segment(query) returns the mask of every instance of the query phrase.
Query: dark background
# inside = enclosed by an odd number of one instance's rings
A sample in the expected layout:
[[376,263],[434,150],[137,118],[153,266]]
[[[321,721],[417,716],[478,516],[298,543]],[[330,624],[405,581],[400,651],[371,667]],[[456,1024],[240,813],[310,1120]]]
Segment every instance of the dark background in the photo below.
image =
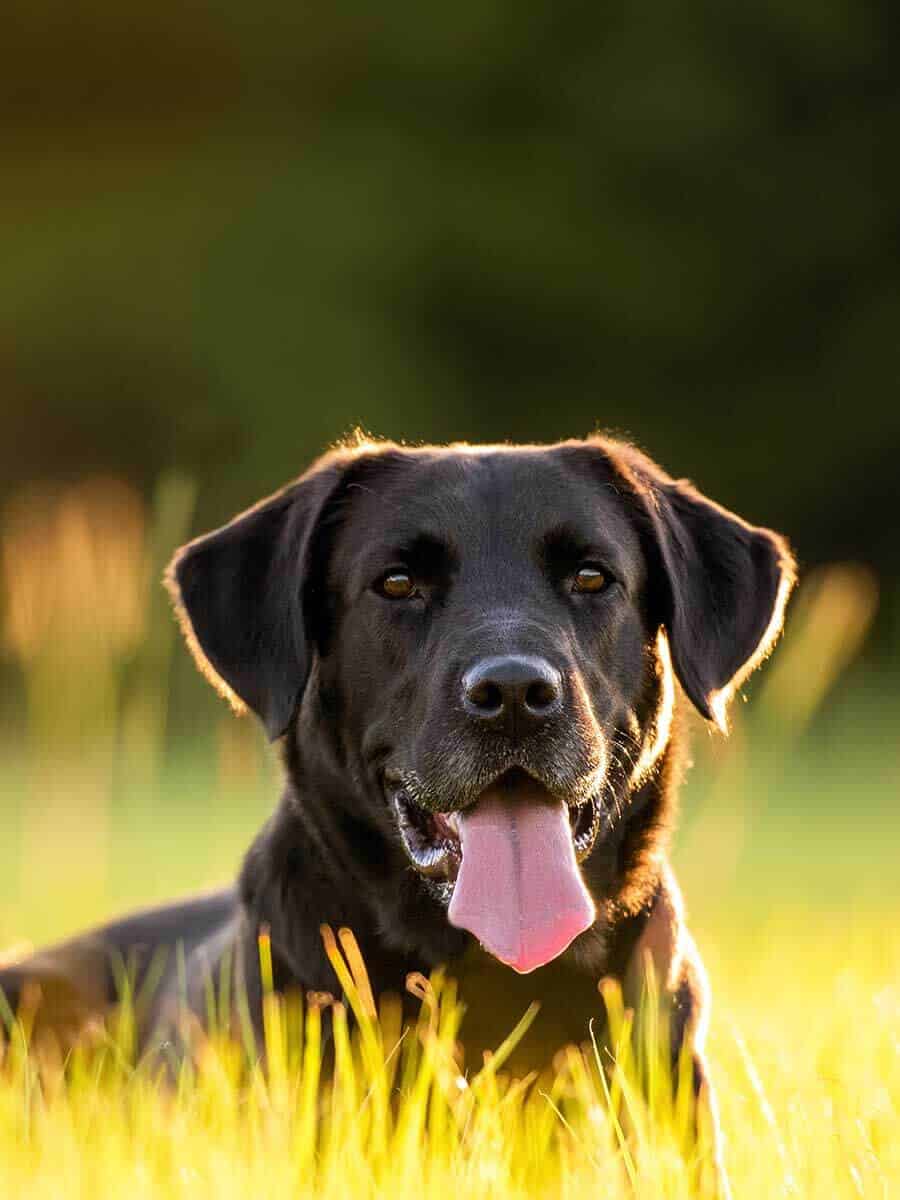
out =
[[177,467],[198,482],[196,529],[217,523],[298,472],[325,445],[359,423],[375,433],[410,439],[551,439],[603,428],[631,436],[668,467],[750,518],[788,532],[806,565],[851,557],[872,563],[883,582],[879,637],[892,639],[900,549],[896,517],[900,442],[900,78],[891,61],[900,19],[896,4],[825,0],[745,5],[713,0],[530,4],[462,0],[450,6],[204,2],[13,0],[3,15],[0,319],[0,500],[28,481],[115,472],[149,493],[162,470]]
[[603,429],[631,436],[662,463],[748,518],[788,534],[804,569],[782,646],[732,709],[732,737],[715,740],[697,725],[676,861],[699,924],[730,929],[710,943],[750,951],[749,929],[787,912],[787,933],[761,940],[783,968],[811,929],[840,955],[839,928],[863,899],[887,930],[897,928],[900,676],[900,75],[895,64],[900,5],[859,0],[701,0],[595,3],[298,4],[288,0],[10,0],[0,25],[0,943],[57,936],[112,913],[228,878],[277,795],[277,762],[253,721],[236,721],[192,666],[158,579],[173,548],[279,486],[355,425],[400,439],[555,439]]

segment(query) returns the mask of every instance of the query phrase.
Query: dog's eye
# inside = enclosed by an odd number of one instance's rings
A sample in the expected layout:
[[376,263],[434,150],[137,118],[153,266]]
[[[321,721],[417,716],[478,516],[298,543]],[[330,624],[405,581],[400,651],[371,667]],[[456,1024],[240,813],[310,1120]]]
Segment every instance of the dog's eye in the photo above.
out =
[[409,599],[417,595],[417,590],[412,578],[406,571],[394,570],[383,575],[376,584],[376,590],[382,595],[390,599]]
[[573,584],[573,591],[581,593],[599,593],[609,586],[611,580],[605,571],[595,564],[588,563],[581,566],[575,574]]

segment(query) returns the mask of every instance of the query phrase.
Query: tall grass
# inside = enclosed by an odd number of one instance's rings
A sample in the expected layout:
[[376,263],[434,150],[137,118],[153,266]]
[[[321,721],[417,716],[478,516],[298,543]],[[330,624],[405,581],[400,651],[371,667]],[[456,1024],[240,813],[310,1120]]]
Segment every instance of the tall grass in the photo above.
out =
[[[454,1043],[465,1014],[450,978],[409,980],[422,1002],[418,1022],[404,1030],[396,997],[374,1009],[348,933],[340,931],[340,948],[327,930],[343,997],[312,996],[304,1008],[270,993],[265,998],[266,1065],[248,1055],[240,1041],[194,1033],[192,1061],[173,1079],[155,1063],[135,1063],[129,1022],[62,1058],[49,1053],[26,1054],[27,1028],[16,1028],[0,1068],[0,1186],[8,1196],[236,1196],[276,1193],[320,1197],[410,1195],[642,1197],[672,1200],[713,1194],[699,1179],[687,1136],[692,1102],[687,1074],[672,1088],[666,1071],[650,1067],[664,1058],[664,1038],[631,1038],[632,1019],[611,983],[603,986],[612,1019],[612,1055],[599,1043],[586,1053],[573,1047],[560,1053],[541,1078],[511,1079],[503,1071],[504,1059],[529,1024],[531,1009],[477,1073],[460,1074]],[[717,1080],[737,1196],[888,1197],[900,1181],[898,1027],[900,996],[896,988],[872,989],[872,980],[853,969],[809,1011],[810,992],[783,1007],[774,991],[767,1010],[727,1017],[728,1030],[717,1041]],[[324,1020],[332,1024],[333,1069],[322,1075]],[[892,969],[900,967],[900,944],[894,939]],[[804,951],[804,966],[821,946]]]
[[[461,1072],[455,1043],[466,1012],[445,973],[408,981],[421,1006],[417,1023],[404,1030],[397,999],[372,1000],[350,932],[323,931],[342,994],[309,997],[305,1006],[266,994],[264,1065],[240,1038],[191,1029],[194,1053],[175,1077],[160,1078],[160,1063],[136,1060],[129,1012],[64,1056],[47,1046],[28,1054],[28,1011],[11,1029],[0,1063],[0,1197],[315,1195],[327,1199],[352,1195],[685,1197],[705,1194],[688,1138],[691,1092],[654,1065],[665,1053],[665,1027],[636,1023],[611,982],[598,980],[597,1036],[608,1017],[609,1038],[562,1051],[540,1078],[513,1079],[504,1060],[533,1015],[530,1009],[495,1054]],[[735,704],[729,741],[697,731],[685,830],[675,850],[717,996],[709,1048],[737,1197],[886,1197],[900,1190],[900,940],[895,857],[900,760],[893,742],[872,759],[872,726],[862,705],[836,745],[816,734],[820,711],[858,652],[878,602],[873,580],[860,568],[839,565],[809,578],[801,588],[786,638],[746,707]],[[167,551],[184,537],[194,499],[189,484],[169,478],[148,509],[114,480],[22,498],[3,517],[4,645],[19,666],[27,705],[24,743],[2,738],[9,779],[23,778],[26,790],[0,811],[0,944],[65,933],[119,905],[165,896],[227,875],[273,795],[254,726],[223,716],[207,743],[187,755],[166,729],[174,630],[156,582]],[[322,1071],[324,1027],[333,1029],[331,1073]],[[896,721],[900,707],[888,697],[886,720]]]

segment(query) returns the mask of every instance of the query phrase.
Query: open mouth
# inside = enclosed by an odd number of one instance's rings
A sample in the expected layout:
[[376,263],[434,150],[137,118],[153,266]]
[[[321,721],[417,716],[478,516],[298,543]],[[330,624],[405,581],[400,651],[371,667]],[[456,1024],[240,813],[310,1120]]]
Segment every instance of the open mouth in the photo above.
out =
[[[404,789],[392,794],[391,800],[405,850],[415,868],[425,877],[453,883],[457,877],[462,858],[460,827],[462,816],[459,811],[445,813],[429,810],[416,803]],[[580,865],[593,850],[600,826],[600,808],[598,799],[594,797],[580,804],[568,806],[569,829],[576,860]],[[519,788],[534,789],[535,783],[525,771],[515,768],[506,772],[491,785],[491,791],[501,790],[513,797]]]
[[527,973],[557,958],[573,940],[592,925],[597,913],[578,866],[594,847],[600,823],[599,803],[592,799],[577,807],[566,804],[524,771],[508,771],[488,786],[473,804],[449,814],[432,812],[415,803],[405,791],[394,794],[393,803],[405,848],[415,867],[425,876],[445,882],[449,899],[447,915],[450,924],[471,932],[490,954],[519,973]]

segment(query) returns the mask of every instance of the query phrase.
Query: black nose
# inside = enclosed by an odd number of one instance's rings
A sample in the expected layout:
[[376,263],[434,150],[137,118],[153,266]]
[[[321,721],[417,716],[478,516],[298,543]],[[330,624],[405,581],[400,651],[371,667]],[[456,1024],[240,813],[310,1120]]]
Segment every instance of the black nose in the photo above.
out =
[[466,672],[462,679],[463,705],[472,718],[514,734],[526,731],[538,725],[560,708],[562,697],[562,678],[559,671],[543,658],[530,656],[502,655],[482,659]]

